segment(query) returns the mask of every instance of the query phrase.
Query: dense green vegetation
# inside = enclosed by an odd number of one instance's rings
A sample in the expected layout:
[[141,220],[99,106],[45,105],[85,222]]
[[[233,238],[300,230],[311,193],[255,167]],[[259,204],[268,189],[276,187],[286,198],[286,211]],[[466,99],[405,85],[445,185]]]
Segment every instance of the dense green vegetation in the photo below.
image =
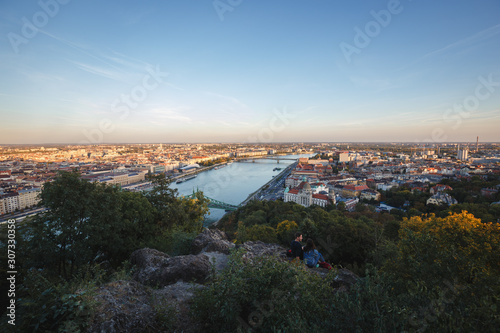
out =
[[[389,251],[387,243],[396,241],[398,237],[399,222],[396,217],[387,213],[376,213],[365,206],[360,205],[358,211],[350,213],[337,210],[331,207],[329,211],[317,206],[305,207],[292,203],[285,203],[281,201],[253,201],[231,214],[226,214],[216,226],[223,230],[238,243],[244,242],[248,240],[268,240],[279,239],[282,245],[289,246],[293,234],[299,229],[304,235],[304,239],[312,238],[327,261],[349,267],[362,275],[366,263],[381,260],[381,253]],[[286,226],[282,225],[286,221]]]
[[[313,331],[318,332],[441,332],[445,331],[466,332],[495,331],[500,321],[497,306],[500,296],[500,226],[496,223],[484,223],[465,212],[440,218],[433,215],[427,218],[416,217],[402,220],[397,238],[393,237],[394,230],[388,231],[388,223],[379,224],[365,215],[340,218],[336,213],[323,215],[324,220],[314,224],[310,218],[315,209],[296,208],[294,204],[287,208],[269,203],[260,209],[243,214],[248,217],[265,219],[267,213],[279,211],[301,218],[298,225],[308,235],[317,235],[316,240],[331,236],[322,249],[335,261],[352,261],[364,265],[363,278],[348,292],[335,292],[334,271],[324,280],[308,272],[304,265],[285,263],[269,258],[251,262],[245,260],[235,254],[231,264],[220,277],[213,280],[206,289],[200,290],[195,300],[194,313],[205,325],[208,332],[228,332],[252,330],[256,332],[286,331],[291,332]],[[278,224],[278,234],[297,224],[288,220]]]

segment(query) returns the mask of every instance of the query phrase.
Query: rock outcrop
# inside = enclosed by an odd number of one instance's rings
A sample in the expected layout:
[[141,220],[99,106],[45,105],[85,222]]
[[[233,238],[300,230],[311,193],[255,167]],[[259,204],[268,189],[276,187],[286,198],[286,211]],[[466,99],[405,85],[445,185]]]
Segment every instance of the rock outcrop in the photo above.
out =
[[97,333],[104,332],[110,333],[133,332],[143,332],[146,328],[154,329],[155,324],[155,311],[153,307],[150,303],[150,294],[144,286],[134,281],[114,281],[100,287],[97,291],[95,298],[98,304],[98,308],[88,331]]
[[[227,265],[229,251],[236,246],[228,241],[224,231],[204,229],[194,240],[192,246],[196,254],[171,257],[164,253],[156,250],[147,248],[135,251],[131,256],[130,261],[137,267],[133,275],[133,281],[117,281],[101,286],[96,293],[95,299],[99,305],[88,332],[118,332],[169,331],[191,333],[204,331],[200,327],[196,327],[189,315],[190,301],[196,288],[205,288],[202,284],[209,278],[212,270],[211,264],[215,264],[215,271],[219,272]],[[258,241],[250,241],[236,247],[245,249],[243,257],[250,261],[261,256],[271,256],[287,261],[286,248],[276,244],[269,244]],[[349,270],[342,268],[338,272],[333,282],[337,292],[346,291],[360,278]],[[311,273],[326,277],[329,271],[322,268],[312,268]]]
[[335,285],[333,286],[336,288],[337,292],[349,291],[352,285],[354,285],[359,279],[359,277],[355,274],[349,270],[345,268],[340,268],[342,269],[338,269],[337,274],[333,280]]
[[227,235],[223,231],[216,229],[212,230],[205,228],[193,241],[192,245],[193,253],[197,254],[203,252],[218,252],[226,254],[229,254],[230,249],[234,248],[236,246],[234,244],[228,241]]
[[137,271],[133,274],[133,279],[145,285],[156,287],[163,287],[177,282],[178,281],[204,283],[211,272],[211,268],[209,258],[203,254],[178,256],[171,258],[158,251],[150,249],[140,249],[131,254],[131,263],[137,266]]
[[246,252],[243,256],[243,258],[252,259],[256,257],[267,256],[272,256],[281,259],[286,260],[286,253],[287,249],[282,246],[275,244],[271,244],[260,241],[248,241],[243,244],[239,246],[246,250]]
[[179,281],[179,282],[167,286],[161,289],[155,290],[152,291],[152,304],[155,309],[166,316],[171,315],[171,326],[169,331],[188,333],[201,332],[201,328],[197,327],[193,320],[189,317],[190,309],[190,301],[196,289],[204,288],[204,286],[199,284],[187,283]]

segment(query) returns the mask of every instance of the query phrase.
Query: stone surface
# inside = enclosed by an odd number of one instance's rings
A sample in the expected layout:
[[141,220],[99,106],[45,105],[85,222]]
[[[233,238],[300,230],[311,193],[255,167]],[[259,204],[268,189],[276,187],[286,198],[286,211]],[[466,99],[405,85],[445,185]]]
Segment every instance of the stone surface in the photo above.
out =
[[187,333],[202,332],[201,328],[197,326],[195,322],[189,317],[190,309],[190,302],[196,289],[204,288],[203,285],[191,283],[187,283],[179,281],[179,282],[167,286],[157,290],[152,290],[152,306],[159,311],[166,311],[163,316],[170,316],[172,315],[171,311],[174,310],[171,331]]
[[161,265],[164,260],[165,260],[171,257],[165,253],[161,252],[157,250],[148,248],[137,250],[132,253],[130,258],[130,262],[135,265],[139,268],[153,267]]
[[216,229],[211,230],[211,229],[204,228],[204,229],[193,241],[192,245],[193,253],[197,254],[201,252],[218,252],[226,254],[229,254],[230,250],[236,246],[227,240],[227,235],[223,231]]
[[349,288],[359,280],[359,277],[355,274],[349,270],[345,268],[340,268],[342,269],[338,269],[337,274],[334,279],[334,286],[337,290],[338,291],[347,291],[351,289]]
[[[218,273],[227,265],[229,249],[235,247],[222,231],[205,229],[193,242],[193,246],[200,254],[170,257],[166,254],[156,250],[147,248],[135,251],[131,256],[130,261],[137,267],[133,277],[135,281],[117,281],[101,286],[96,293],[95,299],[98,304],[96,313],[88,331],[116,333],[121,332],[179,332],[192,333],[203,332],[202,328],[198,327],[189,316],[190,304],[195,289],[204,288],[200,283],[204,283],[211,274],[211,263],[215,263],[215,269]],[[269,244],[258,241],[250,241],[236,247],[247,250],[243,256],[248,260],[263,256],[272,256],[287,261],[286,248],[276,244]],[[333,281],[336,292],[348,291],[352,285],[358,281],[359,277],[347,269],[343,268],[337,270]],[[329,271],[322,268],[311,268],[311,273],[326,277]]]
[[248,241],[239,246],[247,251],[243,256],[243,258],[248,259],[252,259],[256,257],[266,256],[268,255],[276,257],[281,259],[286,260],[286,253],[287,249],[282,246],[275,244],[271,244],[260,241]]
[[88,332],[105,332],[110,333],[133,332],[142,332],[148,328],[153,331],[156,326],[155,321],[155,310],[150,304],[150,295],[146,288],[140,284],[134,281],[116,281],[104,285],[99,288],[94,298],[98,304],[97,310],[89,329]]
[[215,265],[215,269],[216,273],[218,273],[224,269],[226,267],[229,260],[229,255],[223,253],[215,252],[204,252],[203,254],[208,257],[210,263]]
[[211,271],[210,263],[208,257],[202,254],[196,255],[192,255],[178,256],[170,258],[161,252],[149,249],[142,249],[134,252],[131,256],[131,263],[136,265],[137,269],[133,277],[133,279],[145,285],[156,287],[161,287],[181,281],[188,282],[196,282],[201,283],[205,282]]

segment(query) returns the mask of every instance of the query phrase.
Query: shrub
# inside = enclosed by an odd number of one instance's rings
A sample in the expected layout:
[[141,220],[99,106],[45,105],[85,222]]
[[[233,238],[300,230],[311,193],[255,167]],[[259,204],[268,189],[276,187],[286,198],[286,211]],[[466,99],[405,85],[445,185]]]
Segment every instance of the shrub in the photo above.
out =
[[79,284],[73,284],[63,281],[59,283],[53,283],[46,279],[39,271],[32,269],[26,275],[23,283],[20,287],[19,292],[21,296],[18,300],[18,311],[15,316],[19,318],[16,322],[16,329],[22,332],[85,332],[87,328],[94,310],[95,306],[92,296],[95,285],[93,284],[99,281],[101,273],[98,272],[98,276],[91,277],[92,281],[84,281],[88,278],[82,277]]
[[256,332],[271,332],[283,331],[290,332],[321,331],[326,314],[328,298],[332,295],[333,290],[328,281],[315,274],[311,274],[301,263],[297,265],[269,257],[262,257],[249,261],[242,259],[242,250],[238,250],[231,255],[229,263],[225,270],[210,283],[206,288],[196,291],[192,306],[192,316],[200,322],[206,332],[231,332],[252,330]]
[[298,230],[298,226],[296,222],[294,221],[284,220],[278,224],[276,230],[277,236],[281,243],[287,245],[285,246],[289,246],[291,241],[295,238],[294,235],[297,231]]

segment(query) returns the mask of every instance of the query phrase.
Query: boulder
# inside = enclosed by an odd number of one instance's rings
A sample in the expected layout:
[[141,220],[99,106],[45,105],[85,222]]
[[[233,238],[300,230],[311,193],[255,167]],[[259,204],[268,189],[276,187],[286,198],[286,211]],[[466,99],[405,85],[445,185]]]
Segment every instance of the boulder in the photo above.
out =
[[150,295],[145,287],[134,281],[115,281],[104,285],[98,289],[94,298],[98,305],[88,332],[105,332],[109,333],[134,332],[142,332],[147,328],[154,330],[156,327],[155,317],[156,313],[154,309],[150,304]]
[[217,252],[205,252],[204,255],[208,257],[210,263],[214,265],[215,265],[215,272],[218,273],[224,269],[226,267],[229,260],[229,255],[223,253]]
[[152,293],[152,305],[159,313],[163,317],[167,317],[170,331],[188,333],[200,332],[204,331],[190,318],[190,302],[196,289],[204,288],[204,285],[183,282],[179,281],[177,283],[166,286],[161,289],[153,290]]
[[204,228],[203,232],[198,235],[193,241],[192,245],[193,253],[197,254],[201,252],[218,252],[226,254],[229,254],[230,250],[236,246],[227,240],[227,235],[223,231],[216,229],[211,230],[206,228]]
[[139,268],[144,269],[148,267],[154,267],[159,266],[167,259],[171,257],[167,254],[157,250],[148,248],[143,249],[137,250],[132,253],[130,258],[130,262],[135,265]]
[[345,268],[339,268],[336,275],[334,278],[333,283],[334,281],[334,286],[337,290],[338,292],[342,291],[346,291],[350,290],[351,286],[355,284],[359,279],[359,277],[355,274],[349,270]]
[[136,265],[137,269],[133,276],[135,280],[145,285],[156,287],[161,287],[181,281],[188,282],[196,282],[201,283],[205,282],[211,271],[211,267],[208,257],[202,254],[196,255],[190,255],[178,256],[170,258],[163,253],[155,250],[147,249],[140,249],[131,254],[131,263]]
[[267,256],[272,256],[276,257],[280,259],[286,260],[286,253],[287,249],[282,246],[275,244],[271,244],[260,241],[248,241],[243,244],[239,246],[247,251],[243,256],[243,258],[248,259],[252,259],[256,257]]

